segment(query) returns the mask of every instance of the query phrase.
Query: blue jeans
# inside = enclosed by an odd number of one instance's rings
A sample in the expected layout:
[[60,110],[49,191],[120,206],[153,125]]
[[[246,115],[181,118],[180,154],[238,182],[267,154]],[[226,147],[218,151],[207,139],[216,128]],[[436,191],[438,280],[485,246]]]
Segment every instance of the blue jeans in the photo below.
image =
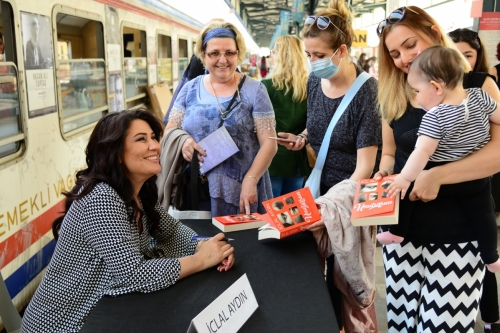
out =
[[270,176],[271,179],[273,195],[275,197],[289,193],[298,189],[302,188],[304,183],[304,176],[288,177],[284,177]]

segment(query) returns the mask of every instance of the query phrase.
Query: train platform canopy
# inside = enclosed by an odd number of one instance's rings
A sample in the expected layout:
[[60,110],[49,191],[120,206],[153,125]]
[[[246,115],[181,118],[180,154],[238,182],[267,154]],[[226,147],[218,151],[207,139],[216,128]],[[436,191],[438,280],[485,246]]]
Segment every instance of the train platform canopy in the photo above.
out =
[[[318,10],[327,6],[330,0],[225,0],[235,11],[241,18],[248,31],[257,44],[262,47],[267,47],[271,45],[273,37],[277,34],[296,34],[298,29],[302,28],[304,17],[311,15]],[[345,0],[350,3],[355,17],[361,16],[364,13],[368,13],[379,7],[386,8],[386,0]]]

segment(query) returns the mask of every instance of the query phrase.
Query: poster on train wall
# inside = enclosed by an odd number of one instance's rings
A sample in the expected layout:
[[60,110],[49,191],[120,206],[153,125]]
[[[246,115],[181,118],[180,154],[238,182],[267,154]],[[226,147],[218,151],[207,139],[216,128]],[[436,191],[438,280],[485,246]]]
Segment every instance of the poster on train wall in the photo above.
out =
[[51,27],[49,17],[31,13],[21,12],[22,36],[24,55],[24,64],[27,88],[29,117],[31,118],[51,113],[56,111],[55,100],[52,40]]
[[107,52],[107,59],[109,75],[109,109],[111,112],[122,111],[124,107],[122,73],[121,71],[122,67],[121,63],[122,55],[119,16],[118,11],[114,8],[110,6],[105,7],[106,30]]
[[122,56],[120,36],[119,18],[117,10],[114,8],[106,5],[106,30],[107,52],[108,71],[113,74],[121,72],[121,62]]
[[148,37],[147,42],[147,54],[148,54],[147,58],[148,68],[148,80],[149,84],[152,84],[157,83],[157,68],[156,61],[157,57],[156,46],[156,38],[154,37]]
[[484,44],[487,51],[488,56],[488,61],[492,66],[498,63],[496,56],[497,52],[497,46],[500,41],[500,12],[483,12],[481,17],[479,21],[479,36],[481,40]]

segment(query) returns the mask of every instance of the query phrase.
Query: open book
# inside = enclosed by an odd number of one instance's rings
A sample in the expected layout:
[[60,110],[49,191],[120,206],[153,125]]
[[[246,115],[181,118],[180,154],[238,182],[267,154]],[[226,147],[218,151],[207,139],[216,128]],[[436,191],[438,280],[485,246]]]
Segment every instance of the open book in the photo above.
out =
[[233,215],[214,217],[212,219],[212,224],[218,227],[222,232],[228,232],[258,228],[268,223],[263,219],[261,214],[255,213],[248,214],[250,215],[242,214]]
[[358,182],[356,189],[351,216],[351,223],[355,226],[366,226],[377,225],[398,224],[399,208],[399,195],[393,198],[387,196],[386,190],[397,175],[384,177],[379,181],[372,179],[363,179]]
[[259,229],[258,239],[276,238],[281,239],[305,230],[306,227],[320,220],[321,216],[315,202],[309,187],[303,188],[275,198],[262,202],[268,214],[262,216],[269,223]]
[[206,137],[197,143],[206,151],[207,156],[202,158],[205,160],[200,164],[200,174],[205,174],[213,168],[234,154],[239,151],[239,150],[231,136],[225,127],[221,126],[219,129],[210,134]]

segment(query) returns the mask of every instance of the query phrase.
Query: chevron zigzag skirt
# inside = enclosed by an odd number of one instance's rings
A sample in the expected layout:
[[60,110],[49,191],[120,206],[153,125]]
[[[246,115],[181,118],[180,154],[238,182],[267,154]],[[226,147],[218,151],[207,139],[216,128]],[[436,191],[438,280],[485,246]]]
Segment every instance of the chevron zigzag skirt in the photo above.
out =
[[476,241],[456,244],[429,244],[417,245],[404,241],[403,243],[383,246],[383,255],[386,284],[388,329],[390,333],[411,332],[427,332],[431,333],[444,332],[474,332],[474,327],[478,312],[485,266],[480,258]]

